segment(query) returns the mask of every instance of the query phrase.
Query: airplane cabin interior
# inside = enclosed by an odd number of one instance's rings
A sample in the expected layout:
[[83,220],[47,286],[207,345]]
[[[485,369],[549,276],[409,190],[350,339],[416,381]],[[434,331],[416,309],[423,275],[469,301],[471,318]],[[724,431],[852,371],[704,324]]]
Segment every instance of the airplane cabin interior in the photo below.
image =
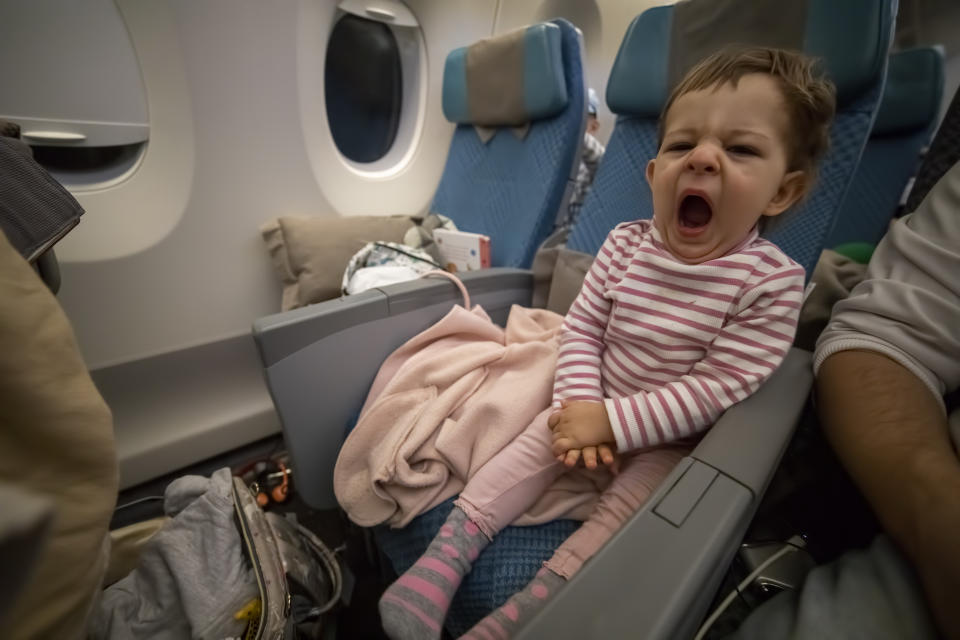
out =
[[[888,586],[915,557],[823,421],[823,348],[841,310],[873,281],[906,272],[878,267],[926,210],[960,205],[947,191],[960,155],[960,5],[952,0],[152,0],[0,0],[0,596],[0,622],[10,638],[399,639],[960,637],[960,623],[928,577],[912,592]],[[943,362],[932,379],[922,357],[903,356],[945,415],[943,447],[960,442],[960,335],[951,323],[924,347]],[[882,322],[894,323],[927,304],[960,309],[956,262],[946,276],[929,275]],[[811,593],[829,567],[864,549],[887,558],[846,586],[860,598],[849,610],[833,592]],[[960,235],[943,222],[914,263],[918,267],[960,258]],[[897,607],[875,605],[884,588]]]

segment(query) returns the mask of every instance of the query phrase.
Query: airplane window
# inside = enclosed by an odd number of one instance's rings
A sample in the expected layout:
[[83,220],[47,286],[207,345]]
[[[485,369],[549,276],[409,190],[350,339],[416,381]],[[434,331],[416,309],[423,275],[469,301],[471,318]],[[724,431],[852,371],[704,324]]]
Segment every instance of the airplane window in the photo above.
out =
[[395,36],[387,25],[350,14],[342,17],[335,26],[329,38],[325,69],[325,90],[327,115],[331,132],[338,150],[351,161],[362,163],[374,162],[387,154],[394,142],[400,121],[402,98],[401,56]]

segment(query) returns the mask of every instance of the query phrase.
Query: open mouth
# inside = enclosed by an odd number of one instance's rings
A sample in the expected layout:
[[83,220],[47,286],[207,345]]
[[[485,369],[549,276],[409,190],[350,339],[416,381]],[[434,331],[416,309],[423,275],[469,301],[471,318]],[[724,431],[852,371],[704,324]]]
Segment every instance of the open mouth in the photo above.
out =
[[712,217],[712,209],[710,203],[702,196],[691,194],[683,197],[680,202],[678,209],[678,221],[680,228],[692,231],[701,229],[709,223]]

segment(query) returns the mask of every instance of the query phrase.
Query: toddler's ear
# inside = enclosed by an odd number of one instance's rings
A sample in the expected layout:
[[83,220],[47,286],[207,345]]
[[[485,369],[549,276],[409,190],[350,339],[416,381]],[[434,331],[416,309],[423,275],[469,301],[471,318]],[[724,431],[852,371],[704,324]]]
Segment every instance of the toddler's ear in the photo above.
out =
[[655,159],[651,159],[648,163],[646,169],[645,175],[648,183],[652,189],[654,173],[655,165]]
[[776,193],[762,213],[765,216],[776,216],[785,211],[802,198],[806,191],[808,186],[808,179],[806,173],[800,170],[786,173]]

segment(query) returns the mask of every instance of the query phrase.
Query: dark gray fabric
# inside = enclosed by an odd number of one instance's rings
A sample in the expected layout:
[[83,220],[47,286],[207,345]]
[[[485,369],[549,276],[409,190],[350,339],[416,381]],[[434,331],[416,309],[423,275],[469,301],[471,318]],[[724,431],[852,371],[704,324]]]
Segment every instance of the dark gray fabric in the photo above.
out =
[[668,87],[673,88],[691,67],[701,60],[726,45],[735,43],[798,50],[802,50],[806,28],[807,0],[793,0],[786,2],[779,0],[686,0],[675,5],[674,10],[668,68]]
[[1,119],[0,120],[0,136],[18,139],[20,138],[20,128],[18,124]]
[[7,137],[0,137],[0,226],[15,249],[28,261],[32,261],[54,244],[76,225],[84,211],[72,195],[55,180],[32,158],[29,148],[20,141]]
[[954,95],[920,168],[904,209],[908,213],[916,210],[931,189],[949,169],[960,160],[960,89]]

